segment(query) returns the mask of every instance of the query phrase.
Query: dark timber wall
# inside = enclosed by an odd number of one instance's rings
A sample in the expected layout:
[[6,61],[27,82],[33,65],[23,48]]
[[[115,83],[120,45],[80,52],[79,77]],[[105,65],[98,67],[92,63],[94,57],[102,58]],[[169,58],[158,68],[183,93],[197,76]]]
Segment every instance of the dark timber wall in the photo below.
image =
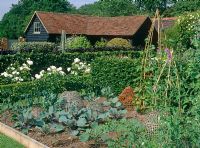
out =
[[[134,46],[143,45],[144,47],[145,43],[145,40],[148,36],[150,28],[151,28],[152,22],[150,19],[151,18],[147,18],[140,28],[139,29],[133,36],[132,43]],[[156,30],[154,29],[153,37],[152,42],[155,46],[157,44],[158,34]]]
[[42,23],[40,21],[37,16],[34,16],[33,20],[30,25],[26,33],[25,34],[26,39],[28,42],[35,41],[48,41],[49,37],[49,36],[45,29],[43,25],[41,24],[41,30],[40,34],[34,34],[34,22],[38,22]]

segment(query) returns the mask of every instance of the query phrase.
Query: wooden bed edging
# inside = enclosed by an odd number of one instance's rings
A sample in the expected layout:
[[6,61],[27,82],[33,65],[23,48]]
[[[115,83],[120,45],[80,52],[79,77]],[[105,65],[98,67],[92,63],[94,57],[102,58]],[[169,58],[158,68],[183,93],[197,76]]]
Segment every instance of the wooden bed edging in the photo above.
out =
[[33,139],[27,136],[12,128],[0,122],[0,133],[1,133],[15,140],[26,147],[27,148],[49,148],[49,147],[44,145]]

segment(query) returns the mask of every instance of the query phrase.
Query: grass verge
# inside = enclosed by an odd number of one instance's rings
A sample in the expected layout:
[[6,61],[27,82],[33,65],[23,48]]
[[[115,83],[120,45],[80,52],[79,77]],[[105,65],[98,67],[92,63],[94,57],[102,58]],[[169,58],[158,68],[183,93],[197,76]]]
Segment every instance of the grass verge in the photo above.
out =
[[25,147],[14,140],[8,137],[7,137],[4,135],[0,133],[0,148],[23,148]]

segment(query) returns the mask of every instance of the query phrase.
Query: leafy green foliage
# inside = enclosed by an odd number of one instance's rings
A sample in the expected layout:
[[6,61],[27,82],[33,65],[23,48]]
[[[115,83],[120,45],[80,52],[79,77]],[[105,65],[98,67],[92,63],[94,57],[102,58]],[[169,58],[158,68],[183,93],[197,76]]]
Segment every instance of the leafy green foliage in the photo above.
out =
[[89,40],[84,36],[72,36],[74,37],[67,38],[66,45],[65,43],[66,47],[66,50],[71,50],[81,48],[91,48],[92,46]]
[[36,80],[28,82],[24,82],[11,84],[5,85],[0,85],[0,98],[1,103],[3,102],[4,104],[16,102],[16,101],[25,99],[29,97],[34,97],[41,96],[43,91],[45,90],[51,92],[58,93],[64,90],[65,83],[64,78],[66,77],[59,75],[48,75],[50,76],[43,78],[45,79]]
[[71,73],[69,74],[76,75],[85,75],[90,74],[91,68],[90,64],[88,64],[85,62],[80,61],[80,59],[76,58],[72,64],[73,65],[66,70],[69,72]]
[[107,41],[102,38],[101,39],[101,40],[96,42],[95,45],[96,48],[99,48],[106,47],[107,43]]
[[70,3],[66,0],[55,0],[51,1],[39,0],[38,1],[32,0],[20,0],[16,5],[12,5],[12,7],[10,11],[4,15],[3,19],[0,22],[0,37],[5,37],[9,38],[14,39],[18,38],[19,36],[23,36],[23,31],[24,33],[25,28],[30,20],[32,15],[33,15],[34,11],[43,11],[62,12],[69,12],[73,10],[74,9]]
[[109,47],[118,47],[131,48],[132,46],[129,41],[125,40],[127,39],[117,38],[115,38],[111,40],[107,43],[108,48]]
[[42,69],[46,69],[51,66],[53,65],[57,67],[62,67],[65,72],[67,72],[67,68],[70,67],[73,62],[75,58],[79,58],[82,61],[89,63],[98,57],[111,56],[117,56],[121,55],[133,57],[133,58],[138,57],[140,56],[140,52],[136,51],[125,51],[119,50],[121,51],[111,51],[91,52],[82,52],[84,53],[76,52],[72,53],[68,52],[64,53],[56,52],[57,53],[49,52],[35,52],[33,51],[29,53],[30,52],[25,52],[19,53],[12,55],[0,55],[0,72],[4,72],[4,70],[12,63],[16,63],[14,62],[18,61],[20,65],[26,61],[24,60],[30,58],[33,62],[34,60],[34,65],[32,65],[31,72],[33,74],[39,73]]
[[194,12],[200,9],[200,4],[199,0],[192,0],[194,1],[186,0],[180,0],[182,1],[177,1],[177,3],[176,3],[171,7],[164,12],[164,15],[167,16],[178,16],[184,13],[189,12]]
[[133,0],[111,0],[113,1],[107,0],[100,0],[92,4],[88,4],[83,6],[78,9],[78,13],[83,14],[89,15],[104,16],[125,16],[137,14],[138,10],[134,3],[133,4]]
[[[46,92],[41,99],[37,99],[41,101],[36,103],[39,103],[34,105],[34,101],[30,101],[25,105],[20,103],[16,103],[14,108],[12,109],[16,115],[15,116],[17,121],[15,124],[15,126],[24,132],[27,133],[29,129],[33,127],[37,127],[43,132],[47,134],[52,132],[62,132],[67,128],[71,130],[71,134],[78,135],[81,131],[85,131],[86,129],[94,126],[105,121],[110,118],[121,118],[124,113],[127,113],[122,107],[117,98],[110,99],[105,102],[104,107],[112,106],[108,110],[104,111],[105,110],[97,110],[91,106],[89,107],[83,107],[80,109],[78,109],[77,104],[73,103],[69,104],[61,98],[59,99],[56,95]],[[42,108],[42,110],[37,117],[33,116],[33,109],[35,105]],[[64,106],[67,105],[67,109],[66,106]]]
[[42,51],[54,51],[52,50],[56,49],[56,45],[55,43],[45,42],[15,42],[17,43],[13,43],[11,49],[12,50],[24,52],[22,51],[31,51],[35,52]]
[[[199,38],[198,33],[200,13],[198,10],[197,12],[189,13],[188,13],[184,15],[180,16],[175,25],[171,30],[172,30],[172,32],[168,32],[167,34],[169,38],[168,39],[168,40],[172,40],[174,46],[178,45],[176,44],[181,44],[181,47],[179,48],[183,48],[184,47],[188,49],[193,46],[192,45],[191,40],[192,40],[197,37],[198,40]],[[171,34],[174,33],[174,35]]]
[[108,146],[109,147],[132,147],[133,145],[142,147],[142,141],[140,141],[145,133],[145,129],[143,125],[139,122],[136,120],[129,120],[123,119],[119,121],[117,121],[113,120],[103,125],[98,126],[92,129],[89,129],[84,133],[80,136],[80,140],[82,141],[95,140],[96,145],[102,141],[104,141]]
[[95,60],[92,65],[92,77],[94,81],[94,85],[95,84],[101,88],[103,88],[109,86],[110,86],[112,91],[117,95],[126,87],[128,86],[132,86],[134,88],[136,87],[139,81],[140,72],[140,68],[139,63],[140,63],[140,59],[133,59],[126,57],[119,57],[121,58],[113,57],[103,57],[105,58],[100,58]]

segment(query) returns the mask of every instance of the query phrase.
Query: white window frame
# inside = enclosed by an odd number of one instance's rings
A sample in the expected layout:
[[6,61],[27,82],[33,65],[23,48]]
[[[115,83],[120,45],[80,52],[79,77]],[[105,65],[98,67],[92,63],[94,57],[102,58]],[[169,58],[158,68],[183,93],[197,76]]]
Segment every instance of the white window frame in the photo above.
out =
[[41,23],[39,22],[34,22],[34,29],[33,33],[36,34],[40,34],[41,32]]

